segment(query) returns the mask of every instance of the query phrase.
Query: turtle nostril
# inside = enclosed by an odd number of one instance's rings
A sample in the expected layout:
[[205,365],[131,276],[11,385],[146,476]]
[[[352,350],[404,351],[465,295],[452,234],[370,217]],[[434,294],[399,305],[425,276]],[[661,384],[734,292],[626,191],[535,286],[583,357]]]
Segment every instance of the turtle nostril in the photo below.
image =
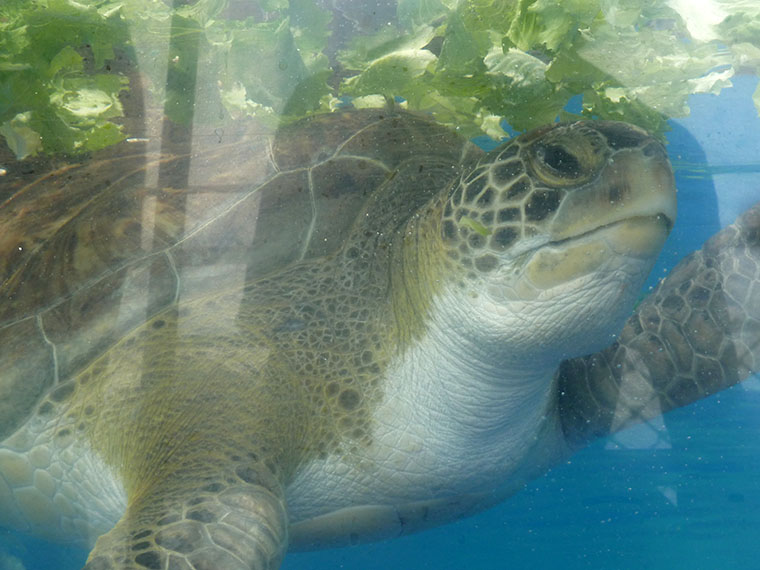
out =
[[620,186],[612,186],[609,190],[609,199],[611,204],[620,202],[623,197],[625,193],[624,189]]
[[665,154],[663,147],[659,143],[655,142],[651,142],[645,146],[642,151],[644,155],[649,158],[653,158],[657,156],[661,156]]

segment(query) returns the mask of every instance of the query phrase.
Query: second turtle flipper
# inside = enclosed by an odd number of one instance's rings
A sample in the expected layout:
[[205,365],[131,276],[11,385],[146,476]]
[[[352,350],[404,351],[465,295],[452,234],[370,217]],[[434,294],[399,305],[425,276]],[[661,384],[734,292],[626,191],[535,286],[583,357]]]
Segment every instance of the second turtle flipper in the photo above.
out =
[[630,425],[648,420],[672,409],[683,406],[733,385],[760,371],[760,202],[730,225],[708,240],[702,248],[684,259],[636,310],[613,345],[599,353],[563,362],[558,372],[559,407],[565,436],[572,447],[580,447],[594,439],[620,430]]

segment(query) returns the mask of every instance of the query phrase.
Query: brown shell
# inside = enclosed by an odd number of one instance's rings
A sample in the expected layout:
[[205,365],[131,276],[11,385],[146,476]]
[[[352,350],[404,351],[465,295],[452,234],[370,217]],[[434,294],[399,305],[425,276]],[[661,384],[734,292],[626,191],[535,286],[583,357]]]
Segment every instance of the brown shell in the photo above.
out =
[[150,142],[125,142],[80,163],[70,163],[54,168],[42,161],[9,163],[0,184],[0,440],[22,424],[44,393],[88,364],[126,333],[177,300],[222,288],[235,287],[303,259],[326,255],[340,247],[365,206],[367,196],[387,180],[407,157],[424,155],[457,163],[461,159],[462,141],[453,133],[417,115],[379,110],[364,110],[317,116],[280,129],[275,137],[246,133],[193,137],[190,153],[162,150]]

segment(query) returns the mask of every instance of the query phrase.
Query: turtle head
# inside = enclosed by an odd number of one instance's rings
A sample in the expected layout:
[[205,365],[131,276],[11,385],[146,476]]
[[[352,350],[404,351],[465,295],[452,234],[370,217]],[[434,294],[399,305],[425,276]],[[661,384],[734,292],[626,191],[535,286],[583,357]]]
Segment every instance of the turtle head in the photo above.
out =
[[621,123],[592,121],[547,126],[517,138],[488,154],[453,186],[445,204],[441,229],[446,254],[458,268],[459,286],[467,291],[478,309],[495,321],[488,326],[504,327],[505,334],[520,336],[525,344],[541,342],[555,354],[562,343],[568,344],[564,356],[596,350],[608,344],[630,313],[638,294],[673,224],[676,212],[675,188],[672,172],[663,146],[640,128]]

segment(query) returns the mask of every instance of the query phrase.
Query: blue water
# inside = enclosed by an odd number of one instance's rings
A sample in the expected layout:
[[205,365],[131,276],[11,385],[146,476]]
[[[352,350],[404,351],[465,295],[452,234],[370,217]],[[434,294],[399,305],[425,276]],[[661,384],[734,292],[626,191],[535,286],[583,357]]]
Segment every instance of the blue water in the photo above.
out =
[[[753,380],[665,416],[664,424],[619,435],[615,440],[595,443],[532,484],[506,503],[479,516],[404,539],[338,550],[288,555],[283,570],[385,570],[389,568],[450,570],[537,569],[560,568],[564,570],[644,568],[650,570],[760,568],[760,413],[760,380]],[[692,117],[674,122],[668,150],[675,165],[679,195],[679,219],[652,278],[652,283],[677,261],[760,197],[760,122],[750,100],[758,79],[742,76],[719,96],[705,95],[691,98]],[[64,548],[6,531],[0,531],[0,570],[11,570],[2,563],[4,552],[18,558],[27,570],[77,570],[87,557],[80,549]]]

